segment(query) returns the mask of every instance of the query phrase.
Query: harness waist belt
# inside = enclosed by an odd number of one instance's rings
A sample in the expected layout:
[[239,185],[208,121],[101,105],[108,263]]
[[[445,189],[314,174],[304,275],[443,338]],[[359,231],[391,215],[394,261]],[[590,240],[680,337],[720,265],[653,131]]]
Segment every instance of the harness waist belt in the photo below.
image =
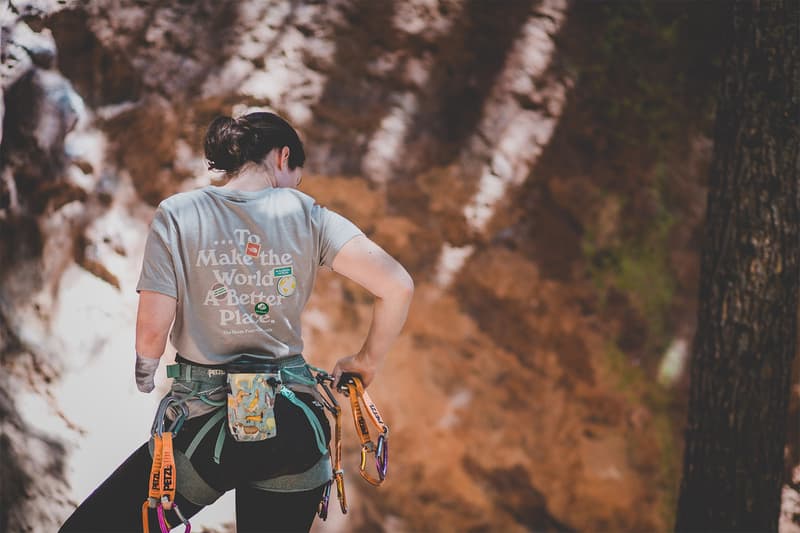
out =
[[[307,385],[314,383],[313,377],[306,371],[301,371],[305,366],[305,360],[302,354],[298,354],[274,360],[257,360],[251,359],[244,361],[235,361],[220,367],[211,367],[179,362],[167,366],[167,377],[189,382],[197,382],[214,386],[225,384],[227,377],[227,369],[239,371],[247,371],[256,372],[281,370],[282,378],[287,382]],[[297,366],[298,374],[287,370]]]
[[224,383],[226,379],[226,371],[221,369],[215,369],[180,363],[176,363],[167,366],[167,378],[176,378],[183,381],[188,381],[205,383],[211,385],[220,385]]

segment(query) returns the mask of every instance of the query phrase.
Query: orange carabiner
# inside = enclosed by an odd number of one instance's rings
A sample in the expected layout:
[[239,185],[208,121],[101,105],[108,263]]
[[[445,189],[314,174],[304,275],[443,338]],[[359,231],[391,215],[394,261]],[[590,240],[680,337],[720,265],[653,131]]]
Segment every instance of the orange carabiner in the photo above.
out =
[[[373,486],[380,486],[386,478],[388,463],[388,435],[389,429],[383,420],[377,408],[364,388],[359,376],[351,374],[342,376],[340,391],[350,398],[351,410],[355,427],[361,442],[360,476]],[[366,418],[362,412],[366,410],[368,417],[381,432],[377,444],[371,440]],[[367,471],[367,454],[375,454],[377,478],[370,475]],[[365,406],[362,411],[362,402]]]

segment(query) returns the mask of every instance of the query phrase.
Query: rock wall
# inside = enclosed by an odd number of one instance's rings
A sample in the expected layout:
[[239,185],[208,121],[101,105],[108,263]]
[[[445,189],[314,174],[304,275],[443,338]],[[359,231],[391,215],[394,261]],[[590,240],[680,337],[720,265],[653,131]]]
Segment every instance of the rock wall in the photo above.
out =
[[[686,379],[680,370],[693,327],[698,237],[704,206],[703,178],[710,151],[706,101],[657,92],[672,85],[675,71],[690,73],[687,94],[707,94],[711,83],[708,65],[690,61],[699,46],[713,59],[714,46],[705,41],[679,41],[686,24],[680,5],[643,14],[630,7],[571,6],[564,0],[521,2],[386,0],[180,2],[16,0],[2,12],[2,85],[5,114],[0,149],[0,465],[0,530],[50,530],[145,436],[154,401],[137,394],[130,377],[136,278],[152,207],[168,195],[209,183],[200,147],[205,126],[214,116],[262,106],[283,114],[299,128],[308,151],[302,189],[353,220],[408,268],[418,287],[407,326],[370,392],[391,425],[391,474],[377,492],[358,480],[356,435],[346,427],[347,484],[353,512],[315,527],[319,530],[494,530],[669,530],[679,470]],[[369,323],[370,296],[350,282],[330,273],[322,274],[303,320],[308,358],[322,367],[359,348]],[[635,71],[660,55],[671,58],[650,72],[651,83],[631,83]],[[93,388],[116,391],[119,401],[97,406]],[[714,20],[712,9],[694,7],[701,22]]]

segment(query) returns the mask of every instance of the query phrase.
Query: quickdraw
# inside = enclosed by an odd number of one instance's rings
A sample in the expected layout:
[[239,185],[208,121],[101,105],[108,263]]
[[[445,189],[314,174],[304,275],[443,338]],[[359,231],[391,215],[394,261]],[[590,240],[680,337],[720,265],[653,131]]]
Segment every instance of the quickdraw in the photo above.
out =
[[333,479],[326,485],[318,514],[322,520],[327,520],[331,486],[335,482],[337,489],[337,495],[342,513],[347,514],[348,509],[344,483],[344,471],[341,465],[342,446],[341,441],[341,408],[330,389],[327,383],[333,384],[334,380],[333,376],[319,369],[313,368],[317,372],[316,381],[325,393],[323,404],[333,415],[335,420],[334,443],[333,450],[329,449],[332,461]]
[[[144,533],[149,533],[149,509],[156,509],[157,518],[162,533],[168,533],[172,527],[167,521],[164,515],[164,510],[173,510],[185,527],[184,533],[191,533],[191,523],[183,516],[175,502],[176,486],[176,469],[173,450],[173,434],[179,430],[188,415],[188,409],[185,404],[168,395],[160,404],[151,431],[154,443],[153,458],[149,480],[148,497],[142,505],[142,520]],[[176,406],[180,409],[180,413],[173,422],[168,431],[164,431],[164,417],[169,406]]]
[[[377,408],[364,388],[359,376],[351,374],[343,374],[337,389],[350,399],[352,413],[355,427],[361,441],[361,452],[360,473],[361,477],[374,486],[380,486],[386,478],[388,463],[388,438],[389,428],[384,422]],[[370,435],[366,419],[362,413],[366,410],[368,417],[381,432],[376,443],[372,441]],[[370,453],[374,454],[377,473],[377,479],[371,476],[367,471],[367,457]],[[363,402],[364,410],[360,407]]]
[[[345,373],[337,386],[332,375],[318,368],[309,366],[316,373],[315,380],[325,394],[322,404],[333,414],[335,420],[334,443],[333,447],[328,447],[332,462],[333,478],[326,486],[318,513],[321,519],[325,520],[328,515],[328,509],[332,483],[336,484],[339,503],[343,514],[347,514],[348,509],[343,476],[344,472],[341,465],[342,445],[341,408],[328,385],[334,385],[339,392],[350,398],[351,408],[355,426],[361,442],[361,451],[360,474],[366,481],[375,486],[380,486],[386,477],[388,464],[388,437],[389,429],[383,420],[377,408],[365,390],[359,376]],[[362,407],[362,402],[371,422],[381,431],[376,443],[372,441]],[[374,453],[378,479],[367,473],[367,457],[368,453]]]

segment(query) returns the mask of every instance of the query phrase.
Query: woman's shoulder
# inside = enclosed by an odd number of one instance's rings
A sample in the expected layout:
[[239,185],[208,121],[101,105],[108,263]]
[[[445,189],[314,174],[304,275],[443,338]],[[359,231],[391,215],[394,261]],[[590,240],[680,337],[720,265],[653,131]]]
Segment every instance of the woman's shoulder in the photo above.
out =
[[290,188],[289,187],[277,189],[287,196],[291,196],[295,198],[299,201],[307,204],[310,203],[312,204],[315,203],[315,199],[306,193],[294,188]]
[[179,211],[187,206],[194,205],[200,202],[205,201],[208,195],[205,193],[204,189],[197,189],[195,190],[180,192],[172,195],[164,199],[159,203],[158,208],[171,213]]
[[315,198],[297,189],[287,187],[285,188],[275,189],[275,194],[274,199],[278,202],[285,208],[291,206],[306,213],[311,213],[318,204]]

